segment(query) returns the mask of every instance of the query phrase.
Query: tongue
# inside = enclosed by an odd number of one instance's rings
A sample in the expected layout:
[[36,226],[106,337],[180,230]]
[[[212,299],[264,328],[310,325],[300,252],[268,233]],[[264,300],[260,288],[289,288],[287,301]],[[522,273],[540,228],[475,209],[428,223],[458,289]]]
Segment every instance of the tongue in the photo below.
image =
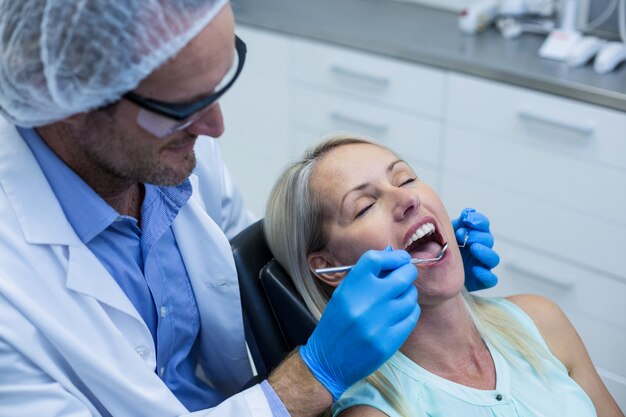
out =
[[431,241],[417,247],[410,252],[411,257],[416,258],[431,258],[435,256],[440,250],[442,246],[438,242]]

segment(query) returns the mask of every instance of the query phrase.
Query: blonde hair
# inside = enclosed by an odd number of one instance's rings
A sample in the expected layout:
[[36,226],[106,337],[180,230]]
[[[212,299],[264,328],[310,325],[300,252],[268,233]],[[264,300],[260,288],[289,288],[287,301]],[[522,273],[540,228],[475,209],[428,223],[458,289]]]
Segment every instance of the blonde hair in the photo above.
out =
[[334,136],[314,147],[307,150],[302,158],[286,167],[275,184],[269,196],[264,223],[264,229],[268,245],[275,258],[289,274],[296,288],[314,317],[319,320],[333,289],[312,276],[308,266],[307,254],[326,248],[326,237],[323,225],[324,216],[322,203],[311,191],[310,181],[317,162],[327,153],[333,149],[347,144],[372,144],[367,139],[347,136]]
[[[353,135],[333,135],[306,151],[302,158],[286,167],[273,187],[268,202],[264,224],[265,233],[268,244],[275,258],[290,275],[294,285],[312,314],[319,320],[332,293],[332,288],[313,275],[308,266],[307,255],[314,252],[323,250],[326,246],[326,234],[323,226],[325,217],[322,203],[319,196],[312,192],[310,183],[317,163],[325,154],[338,147],[351,144],[370,144],[391,151],[387,148],[366,138]],[[525,359],[539,375],[544,376],[544,359],[554,360],[551,354],[527,332],[520,323],[493,301],[474,296],[463,289],[462,294],[467,313],[481,337],[486,340],[506,358],[512,360],[504,344],[509,345]],[[392,383],[379,369],[366,380],[402,415],[409,415],[406,404]]]

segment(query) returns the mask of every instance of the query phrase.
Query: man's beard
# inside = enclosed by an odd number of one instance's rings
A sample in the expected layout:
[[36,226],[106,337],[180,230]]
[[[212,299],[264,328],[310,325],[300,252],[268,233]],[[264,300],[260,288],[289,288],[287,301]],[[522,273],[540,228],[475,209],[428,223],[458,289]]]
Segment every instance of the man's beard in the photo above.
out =
[[[160,149],[154,146],[144,145],[140,142],[125,138],[122,132],[116,128],[115,122],[110,115],[100,113],[94,116],[90,122],[88,132],[83,132],[81,139],[86,154],[93,161],[106,173],[122,181],[152,184],[162,186],[174,186],[180,184],[186,180],[196,166],[196,157],[193,151],[184,156],[181,161],[177,163],[175,168],[160,161]],[[191,142],[196,136],[186,134],[175,140],[170,139],[169,144],[182,144]],[[155,142],[160,140],[154,137]]]

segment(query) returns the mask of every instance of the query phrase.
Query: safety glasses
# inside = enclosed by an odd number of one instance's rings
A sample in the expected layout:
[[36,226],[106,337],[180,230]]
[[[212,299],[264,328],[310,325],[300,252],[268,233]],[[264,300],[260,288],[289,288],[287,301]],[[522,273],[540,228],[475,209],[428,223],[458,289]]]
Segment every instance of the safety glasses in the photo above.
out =
[[210,107],[216,103],[219,99],[234,83],[238,77],[244,65],[246,53],[246,45],[239,37],[235,36],[235,48],[236,52],[233,65],[225,76],[216,87],[213,94],[197,101],[185,103],[171,103],[150,99],[133,92],[126,93],[123,97],[140,107],[137,119],[137,124],[150,133],[160,138],[166,137],[189,126],[203,116]]

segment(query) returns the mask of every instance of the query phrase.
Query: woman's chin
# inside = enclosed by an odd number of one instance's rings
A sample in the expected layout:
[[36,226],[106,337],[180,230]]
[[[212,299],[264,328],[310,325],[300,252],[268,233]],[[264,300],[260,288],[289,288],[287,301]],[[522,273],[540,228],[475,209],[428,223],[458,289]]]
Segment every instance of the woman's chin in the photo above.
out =
[[423,307],[436,306],[461,296],[462,285],[449,286],[445,287],[427,287],[423,286],[418,286],[418,303]]

